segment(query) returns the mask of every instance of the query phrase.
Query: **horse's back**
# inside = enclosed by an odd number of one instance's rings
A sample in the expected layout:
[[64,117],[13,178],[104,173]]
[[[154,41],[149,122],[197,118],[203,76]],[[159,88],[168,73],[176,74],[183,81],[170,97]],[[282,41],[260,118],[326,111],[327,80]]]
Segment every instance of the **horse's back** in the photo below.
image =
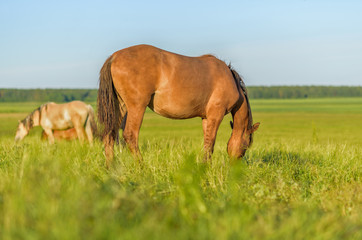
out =
[[52,102],[47,103],[43,109],[42,113],[42,117],[41,124],[43,127],[48,127],[54,129],[58,129],[60,130],[74,127],[76,125],[84,125],[89,113],[89,105],[81,101],[73,101],[71,102],[59,104]]
[[81,101],[76,100],[70,102],[58,104],[53,102],[50,102],[46,104],[46,108],[45,108],[48,113],[61,113],[74,115],[83,114],[87,113],[89,110],[89,108],[87,104]]
[[78,100],[70,102],[67,104],[71,107],[76,108],[82,108],[86,109],[88,105],[88,104],[85,103],[81,101],[76,101]]
[[230,108],[237,100],[239,96],[233,77],[227,65],[222,61],[211,55],[205,55],[198,57],[190,57],[177,54],[170,52],[148,45],[138,45],[118,51],[113,56],[111,68],[114,86],[127,105],[131,105],[134,101],[138,104],[148,104],[151,109],[164,116],[172,118],[188,118],[198,116],[205,116],[208,103],[210,99],[220,98],[220,102],[225,105],[225,108]]
[[137,45],[119,51],[113,54],[112,64],[111,68],[112,76],[116,77],[118,81],[132,82],[136,84],[139,80],[143,86],[154,84],[153,90],[156,90],[163,87],[170,87],[171,84],[179,86],[184,88],[197,87],[213,84],[215,79],[225,78],[225,74],[230,77],[230,71],[224,62],[211,55],[205,55],[198,57],[191,57],[178,54],[167,51],[148,45]]

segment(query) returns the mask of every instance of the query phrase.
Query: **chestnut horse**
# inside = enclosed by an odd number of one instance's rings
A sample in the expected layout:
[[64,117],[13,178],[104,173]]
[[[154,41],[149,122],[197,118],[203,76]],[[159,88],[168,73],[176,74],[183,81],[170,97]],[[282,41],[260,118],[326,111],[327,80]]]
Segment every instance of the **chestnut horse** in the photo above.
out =
[[103,140],[105,146],[106,162],[108,167],[113,157],[113,147],[120,128],[123,130],[123,137],[131,152],[137,157],[141,159],[138,143],[139,132],[145,111],[147,106],[155,112],[165,117],[175,119],[185,119],[197,117],[201,117],[204,136],[204,142],[205,160],[209,159],[213,151],[217,131],[224,115],[231,113],[233,118],[232,129],[232,134],[227,147],[228,154],[233,158],[240,158],[244,156],[247,148],[251,145],[253,133],[259,128],[259,122],[253,125],[251,110],[245,85],[238,73],[222,61],[211,55],[205,55],[198,57],[189,57],[176,54],[147,45],[137,45],[116,52],[108,58],[101,69],[97,103],[98,107],[98,119],[104,125]]
[[93,142],[93,132],[96,131],[96,126],[93,108],[85,103],[80,101],[72,101],[72,102],[61,104],[57,104],[52,102],[42,105],[36,109],[24,119],[20,121],[18,127],[15,138],[16,141],[22,140],[29,132],[32,127],[37,126],[41,126],[48,137],[49,143],[54,143],[54,139],[53,130],[66,130],[70,128],[75,128],[78,137],[82,142],[86,136],[89,142]]

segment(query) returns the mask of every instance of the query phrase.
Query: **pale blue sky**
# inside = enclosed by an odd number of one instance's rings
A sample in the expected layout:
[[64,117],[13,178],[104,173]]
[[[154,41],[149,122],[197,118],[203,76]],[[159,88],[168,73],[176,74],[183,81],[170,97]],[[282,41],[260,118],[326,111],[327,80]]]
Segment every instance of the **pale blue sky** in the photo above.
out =
[[195,56],[211,53],[235,67],[244,78],[247,86],[264,85],[362,85],[362,1],[355,0],[325,1],[321,0],[251,1],[190,1],[186,0],[180,1],[109,1],[105,0],[95,1],[51,1],[35,1],[1,0],[0,5],[0,88],[97,88],[99,70],[106,58],[117,50],[133,45],[144,43],[189,56]]

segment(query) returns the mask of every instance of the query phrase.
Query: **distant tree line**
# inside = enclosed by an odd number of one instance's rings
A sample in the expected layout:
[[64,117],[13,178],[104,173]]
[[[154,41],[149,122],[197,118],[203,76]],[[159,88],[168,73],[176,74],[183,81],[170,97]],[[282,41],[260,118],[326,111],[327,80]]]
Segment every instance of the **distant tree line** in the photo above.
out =
[[270,87],[256,86],[254,87],[248,87],[248,92],[251,99],[286,99],[309,98],[318,98],[341,97],[362,97],[362,86],[351,87],[343,86],[274,86]]
[[[252,86],[248,88],[248,92],[251,99],[275,99],[308,98],[344,97],[362,97],[362,86],[355,87],[337,86],[274,86],[270,87],[256,86]],[[87,102],[95,102],[97,98],[97,89],[0,89],[0,102],[25,102],[29,101],[38,102],[46,102],[50,101],[57,102],[67,102],[75,100],[79,100]]]
[[69,102],[75,100],[79,100],[87,102],[92,102],[96,101],[97,97],[97,89],[0,89],[0,102],[26,102],[30,101],[37,102],[47,102],[51,101],[56,102]]

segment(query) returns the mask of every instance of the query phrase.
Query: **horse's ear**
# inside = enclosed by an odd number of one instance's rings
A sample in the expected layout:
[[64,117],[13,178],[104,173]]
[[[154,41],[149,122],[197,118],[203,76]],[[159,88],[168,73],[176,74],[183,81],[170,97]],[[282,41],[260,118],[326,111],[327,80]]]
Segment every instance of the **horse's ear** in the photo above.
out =
[[252,126],[251,133],[255,132],[259,127],[260,123],[261,122],[258,122],[256,123]]
[[231,120],[230,123],[231,129],[233,129],[233,122]]

